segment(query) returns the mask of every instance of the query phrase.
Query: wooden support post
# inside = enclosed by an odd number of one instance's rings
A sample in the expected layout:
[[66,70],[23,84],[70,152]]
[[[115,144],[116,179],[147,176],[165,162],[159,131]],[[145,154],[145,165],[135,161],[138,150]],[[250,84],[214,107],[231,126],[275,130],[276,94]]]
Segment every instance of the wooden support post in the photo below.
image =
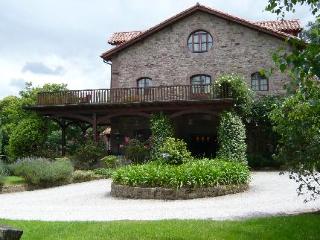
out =
[[62,120],[60,124],[61,128],[61,155],[64,156],[65,156],[66,152],[66,130],[67,126],[65,122],[65,120]]
[[93,115],[92,127],[93,129],[93,138],[94,142],[98,142],[97,127],[97,116],[95,112]]

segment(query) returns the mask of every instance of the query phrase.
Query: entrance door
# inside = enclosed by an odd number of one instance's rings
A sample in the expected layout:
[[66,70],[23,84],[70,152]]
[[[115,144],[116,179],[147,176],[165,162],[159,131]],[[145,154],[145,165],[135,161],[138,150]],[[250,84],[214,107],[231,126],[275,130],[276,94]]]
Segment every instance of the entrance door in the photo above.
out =
[[211,135],[191,134],[193,135],[190,135],[188,143],[189,150],[191,151],[194,156],[199,157],[214,157],[217,149],[216,137]]

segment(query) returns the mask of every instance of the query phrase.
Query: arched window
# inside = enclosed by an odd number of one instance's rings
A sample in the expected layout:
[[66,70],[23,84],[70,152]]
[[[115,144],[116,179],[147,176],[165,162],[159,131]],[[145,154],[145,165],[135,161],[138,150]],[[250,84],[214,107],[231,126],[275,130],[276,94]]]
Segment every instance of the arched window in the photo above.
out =
[[267,91],[269,90],[269,86],[268,79],[265,75],[258,72],[254,72],[256,73],[251,74],[251,89],[255,91]]
[[189,36],[188,41],[188,45],[189,49],[193,52],[198,52],[198,53],[202,52],[206,52],[211,48],[213,44],[213,40],[212,36],[208,32],[200,30],[195,32],[194,32]]
[[192,93],[209,93],[210,91],[211,85],[210,87],[211,81],[211,76],[209,75],[203,74],[199,74],[197,75],[193,75],[190,80],[191,80],[192,89]]
[[150,78],[144,77],[146,78],[141,78],[137,80],[137,87],[140,88],[146,88],[151,87],[152,83],[152,79]]

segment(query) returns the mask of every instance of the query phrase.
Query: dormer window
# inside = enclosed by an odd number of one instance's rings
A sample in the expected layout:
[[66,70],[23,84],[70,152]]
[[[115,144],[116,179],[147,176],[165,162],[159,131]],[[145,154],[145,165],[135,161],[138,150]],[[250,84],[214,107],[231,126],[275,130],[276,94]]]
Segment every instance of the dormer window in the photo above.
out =
[[269,84],[268,79],[265,75],[258,72],[254,72],[256,73],[251,74],[251,89],[255,91],[268,91],[269,89]]
[[211,48],[213,44],[213,40],[212,36],[208,32],[201,30],[194,32],[189,36],[188,41],[188,47],[192,52],[197,53],[206,52]]

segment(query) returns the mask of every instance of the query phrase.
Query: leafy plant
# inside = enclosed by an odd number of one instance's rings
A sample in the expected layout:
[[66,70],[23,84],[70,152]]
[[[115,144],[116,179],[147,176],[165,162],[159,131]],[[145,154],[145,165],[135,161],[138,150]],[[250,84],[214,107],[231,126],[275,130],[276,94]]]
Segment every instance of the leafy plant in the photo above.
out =
[[129,160],[133,163],[141,163],[145,162],[149,159],[150,155],[150,152],[149,147],[137,139],[131,139],[127,145],[125,146],[124,151],[125,158]]
[[105,156],[106,152],[103,145],[98,143],[94,143],[93,141],[88,141],[81,145],[77,148],[74,154],[71,158],[74,160],[76,168],[79,169],[88,169],[92,168],[95,164],[97,164],[100,159],[104,156]]
[[42,187],[48,187],[68,183],[71,181],[73,171],[73,167],[70,161],[62,160],[52,161],[48,159],[42,158],[34,158],[28,157],[30,158],[24,158],[20,159],[15,163],[10,166],[14,174],[14,175],[23,177],[29,185],[33,186]]
[[117,156],[111,155],[109,155],[104,157],[100,160],[106,168],[116,168],[119,164],[119,157]]
[[[230,74],[228,75],[222,75],[217,78],[213,86],[214,90],[215,91],[219,90],[220,92],[220,88],[224,86],[229,88],[231,90],[233,101],[234,99],[234,108],[238,113],[240,116],[245,117],[249,115],[252,107],[254,97],[254,93],[253,92],[248,86],[245,79],[244,78],[234,74]],[[218,94],[220,93],[215,93]]]
[[232,112],[223,112],[220,117],[220,123],[218,127],[218,137],[219,149],[216,155],[220,158],[227,159],[234,161],[246,162],[246,152],[247,146],[245,141],[246,139],[246,132],[245,127],[241,120],[241,118]]
[[216,159],[212,160],[208,159],[202,159],[188,162],[180,165],[159,164],[158,162],[152,162],[142,165],[133,165],[125,167],[119,169],[112,175],[112,179],[115,183],[124,185],[146,187],[167,187],[171,188],[194,187],[207,187],[219,185],[224,185],[247,184],[250,178],[250,172],[246,164],[240,162],[228,161]]
[[169,137],[164,141],[163,146],[160,147],[159,151],[160,155],[159,159],[165,163],[170,164],[174,164],[176,165],[184,163],[192,159],[191,155],[192,154],[188,151],[186,143],[182,140]]
[[167,116],[166,116],[162,113],[158,113],[160,114],[153,114],[150,121],[152,135],[151,140],[151,159],[154,160],[159,158],[160,150],[160,149],[167,137],[173,137],[173,135],[174,131],[171,123]]
[[93,171],[95,174],[107,179],[108,178],[110,178],[115,170],[110,168],[96,168],[98,169],[94,169]]

